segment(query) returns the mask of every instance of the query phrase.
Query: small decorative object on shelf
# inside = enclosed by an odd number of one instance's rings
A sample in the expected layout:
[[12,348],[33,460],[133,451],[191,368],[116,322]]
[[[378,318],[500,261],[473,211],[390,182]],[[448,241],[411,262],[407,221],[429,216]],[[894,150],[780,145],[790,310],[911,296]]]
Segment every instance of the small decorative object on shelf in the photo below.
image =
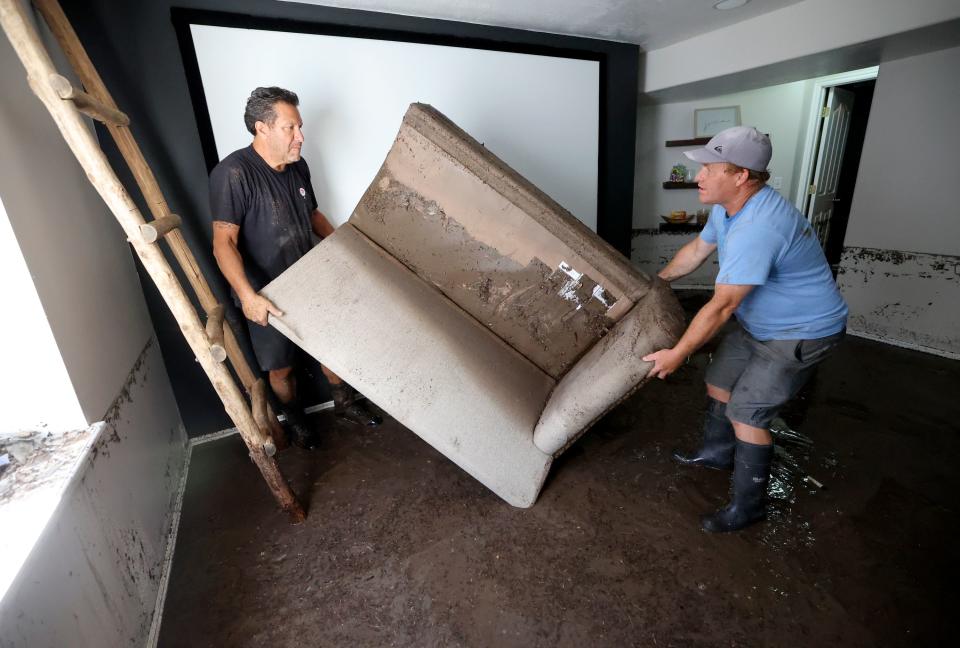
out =
[[670,174],[669,180],[672,182],[685,182],[687,179],[687,175],[688,171],[686,166],[682,164],[677,164],[672,167]]

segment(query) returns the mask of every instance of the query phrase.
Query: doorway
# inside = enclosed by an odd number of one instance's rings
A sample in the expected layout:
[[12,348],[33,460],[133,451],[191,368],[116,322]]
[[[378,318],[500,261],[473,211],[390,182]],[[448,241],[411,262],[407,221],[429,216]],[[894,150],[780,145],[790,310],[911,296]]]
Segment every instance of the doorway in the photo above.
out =
[[814,104],[811,108],[811,119],[804,158],[804,167],[800,175],[802,184],[797,206],[813,225],[835,277],[840,260],[876,81],[877,67],[819,80],[814,89]]

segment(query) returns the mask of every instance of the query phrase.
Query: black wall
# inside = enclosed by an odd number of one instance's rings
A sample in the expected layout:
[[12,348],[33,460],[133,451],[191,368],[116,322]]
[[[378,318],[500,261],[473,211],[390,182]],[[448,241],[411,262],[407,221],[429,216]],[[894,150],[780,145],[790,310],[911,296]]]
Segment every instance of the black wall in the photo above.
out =
[[[184,218],[183,233],[216,295],[227,304],[229,291],[212,258],[204,143],[209,154],[210,142],[204,135],[203,111],[191,102],[189,69],[192,62],[182,56],[169,1],[130,2],[119,0],[61,0],[61,4],[118,105],[131,117],[132,130],[173,211]],[[234,21],[251,25],[270,23],[270,29],[285,24],[295,31],[311,31],[536,53],[593,58],[601,62],[601,115],[598,216],[598,233],[625,255],[629,255],[632,214],[636,113],[639,52],[633,45],[450,22],[263,0],[185,0],[175,3],[178,20],[206,16],[208,22]],[[151,281],[138,266],[147,301],[183,420],[189,435],[195,436],[231,427],[229,419]],[[99,137],[115,169],[144,211],[148,212],[123,161],[104,130]],[[306,387],[306,401],[326,397],[324,385]],[[244,331],[241,313],[227,310],[236,331]],[[197,13],[230,11],[233,15]],[[319,375],[314,366],[308,373]]]

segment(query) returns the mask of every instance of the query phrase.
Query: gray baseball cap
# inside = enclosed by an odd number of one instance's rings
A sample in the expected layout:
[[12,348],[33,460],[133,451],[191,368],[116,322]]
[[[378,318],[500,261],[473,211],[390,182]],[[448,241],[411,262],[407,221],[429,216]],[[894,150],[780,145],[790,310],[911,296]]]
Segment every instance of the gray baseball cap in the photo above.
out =
[[683,152],[687,157],[703,164],[709,163],[726,162],[748,169],[756,171],[766,171],[772,154],[772,148],[769,137],[752,127],[744,126],[735,126],[722,131],[709,140],[705,147]]

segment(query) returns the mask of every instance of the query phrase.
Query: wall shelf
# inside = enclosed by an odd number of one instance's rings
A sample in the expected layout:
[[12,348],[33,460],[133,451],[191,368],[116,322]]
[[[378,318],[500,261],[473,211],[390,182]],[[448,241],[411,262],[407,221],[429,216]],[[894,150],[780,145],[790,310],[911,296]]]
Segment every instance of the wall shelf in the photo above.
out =
[[689,222],[685,223],[660,223],[658,229],[659,233],[688,233],[699,232],[703,230],[704,226],[705,225],[694,222]]
[[668,140],[664,143],[666,147],[691,146],[703,145],[709,142],[711,138],[707,137],[697,138],[681,140]]
[[697,189],[699,185],[695,182],[677,182],[665,181],[662,185],[664,189]]

